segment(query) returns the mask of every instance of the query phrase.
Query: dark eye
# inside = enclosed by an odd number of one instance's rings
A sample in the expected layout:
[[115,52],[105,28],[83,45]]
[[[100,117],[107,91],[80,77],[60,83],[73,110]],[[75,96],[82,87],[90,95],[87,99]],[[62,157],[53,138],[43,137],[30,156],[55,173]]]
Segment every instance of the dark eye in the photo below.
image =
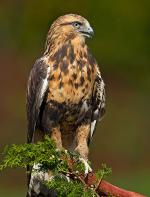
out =
[[83,25],[79,22],[74,22],[73,25],[75,28],[80,28],[81,25]]

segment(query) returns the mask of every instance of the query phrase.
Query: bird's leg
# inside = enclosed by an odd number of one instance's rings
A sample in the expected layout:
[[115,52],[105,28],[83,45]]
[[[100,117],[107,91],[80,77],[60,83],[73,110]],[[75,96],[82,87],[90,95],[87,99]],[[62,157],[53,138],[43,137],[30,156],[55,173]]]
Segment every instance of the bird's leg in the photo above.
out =
[[61,135],[60,126],[56,126],[58,127],[53,127],[51,131],[51,139],[54,140],[55,144],[56,144],[56,148],[59,149],[63,148],[62,147],[62,142]]
[[78,127],[76,131],[76,145],[77,145],[75,149],[75,151],[76,151],[80,154],[82,158],[87,159],[88,159],[89,148],[88,147],[87,142],[89,135],[90,128],[89,125],[82,125]]
[[88,156],[89,150],[88,145],[87,143],[90,131],[90,124],[86,124],[82,125],[77,128],[76,135],[76,141],[77,147],[76,145],[75,151],[79,153],[81,156],[80,160],[84,163],[85,167],[85,174],[86,174],[90,171],[92,171],[88,163]]

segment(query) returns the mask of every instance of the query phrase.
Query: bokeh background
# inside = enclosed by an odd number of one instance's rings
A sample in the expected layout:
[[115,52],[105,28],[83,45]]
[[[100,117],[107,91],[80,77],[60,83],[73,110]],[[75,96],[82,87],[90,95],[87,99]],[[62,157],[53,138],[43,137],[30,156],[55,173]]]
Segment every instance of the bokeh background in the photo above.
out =
[[[0,2],[0,146],[2,150],[6,144],[19,143],[24,143],[26,139],[26,117],[25,106],[26,84],[30,69],[36,58],[40,57],[43,53],[45,38],[49,27],[53,20],[59,16],[68,13],[77,13],[83,15],[89,20],[95,31],[95,37],[87,42],[99,63],[106,84],[107,100],[107,112],[104,119],[98,127],[91,145],[90,158],[92,162],[94,169],[98,168],[103,161],[112,168],[113,173],[108,179],[112,183],[130,190],[134,190],[150,197],[150,103],[149,105],[150,97],[150,0],[114,0],[88,0],[69,0],[54,1],[48,0],[34,0],[30,1],[26,0],[5,0]],[[5,196],[18,197],[25,196],[26,188],[25,180],[26,182],[25,170],[15,169],[8,169],[0,174],[0,196]]]

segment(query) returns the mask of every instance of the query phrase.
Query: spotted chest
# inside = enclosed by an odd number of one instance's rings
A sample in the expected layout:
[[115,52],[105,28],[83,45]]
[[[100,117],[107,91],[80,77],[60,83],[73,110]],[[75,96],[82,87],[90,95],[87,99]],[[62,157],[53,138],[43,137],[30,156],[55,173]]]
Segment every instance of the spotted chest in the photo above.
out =
[[86,46],[79,47],[75,47],[73,44],[69,43],[65,45],[61,48],[62,49],[57,50],[54,55],[49,58],[50,71],[50,75],[48,79],[49,81],[49,87],[48,100],[53,100],[59,103],[73,103],[78,104],[81,100],[85,100],[91,98],[94,83],[96,75],[96,64],[94,59],[93,59]]

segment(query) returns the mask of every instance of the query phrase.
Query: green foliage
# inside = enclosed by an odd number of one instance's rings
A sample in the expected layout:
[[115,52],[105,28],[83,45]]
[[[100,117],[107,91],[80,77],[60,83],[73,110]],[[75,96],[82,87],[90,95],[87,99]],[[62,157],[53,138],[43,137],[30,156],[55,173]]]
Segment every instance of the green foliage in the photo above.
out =
[[[53,172],[53,180],[44,182],[49,189],[55,189],[60,197],[71,197],[75,196],[88,197],[96,196],[96,192],[86,185],[79,177],[80,174],[84,174],[85,168],[84,164],[79,160],[79,154],[71,153],[63,149],[61,150],[57,150],[55,144],[50,138],[46,136],[43,142],[39,142],[36,144],[29,144],[15,145],[15,144],[6,147],[3,154],[4,158],[0,165],[0,171],[8,167],[21,167],[25,168],[28,166],[32,166],[35,164],[40,164],[38,171],[42,171],[45,172],[49,170]],[[97,172],[97,178],[101,180],[104,176],[109,174],[111,172],[111,168],[107,168],[105,164],[103,164],[102,169]],[[70,175],[69,181],[67,180],[66,175]],[[74,177],[75,178],[71,178],[71,176]]]
[[107,167],[106,164],[101,164],[101,169],[100,169],[95,173],[97,178],[97,179],[101,180],[105,177],[111,174],[112,172],[111,168]]
[[83,187],[82,183],[79,183],[81,182],[74,180],[73,182],[70,178],[70,181],[68,181],[59,176],[56,176],[53,180],[46,183],[47,187],[51,189],[55,189],[57,192],[58,196],[63,197],[75,197],[73,196],[80,197],[95,197],[96,195],[96,194],[92,189]]
[[59,163],[59,159],[60,153],[55,150],[55,146],[53,142],[47,137],[44,138],[46,139],[42,142],[38,142],[37,144],[26,144],[18,145],[14,144],[10,146],[6,146],[6,147],[3,154],[4,156],[4,158],[0,166],[0,169],[3,169],[7,167],[21,167],[25,168],[27,165],[32,166],[33,166],[34,163],[42,163],[45,168],[48,166],[54,168],[52,167],[56,165]]

